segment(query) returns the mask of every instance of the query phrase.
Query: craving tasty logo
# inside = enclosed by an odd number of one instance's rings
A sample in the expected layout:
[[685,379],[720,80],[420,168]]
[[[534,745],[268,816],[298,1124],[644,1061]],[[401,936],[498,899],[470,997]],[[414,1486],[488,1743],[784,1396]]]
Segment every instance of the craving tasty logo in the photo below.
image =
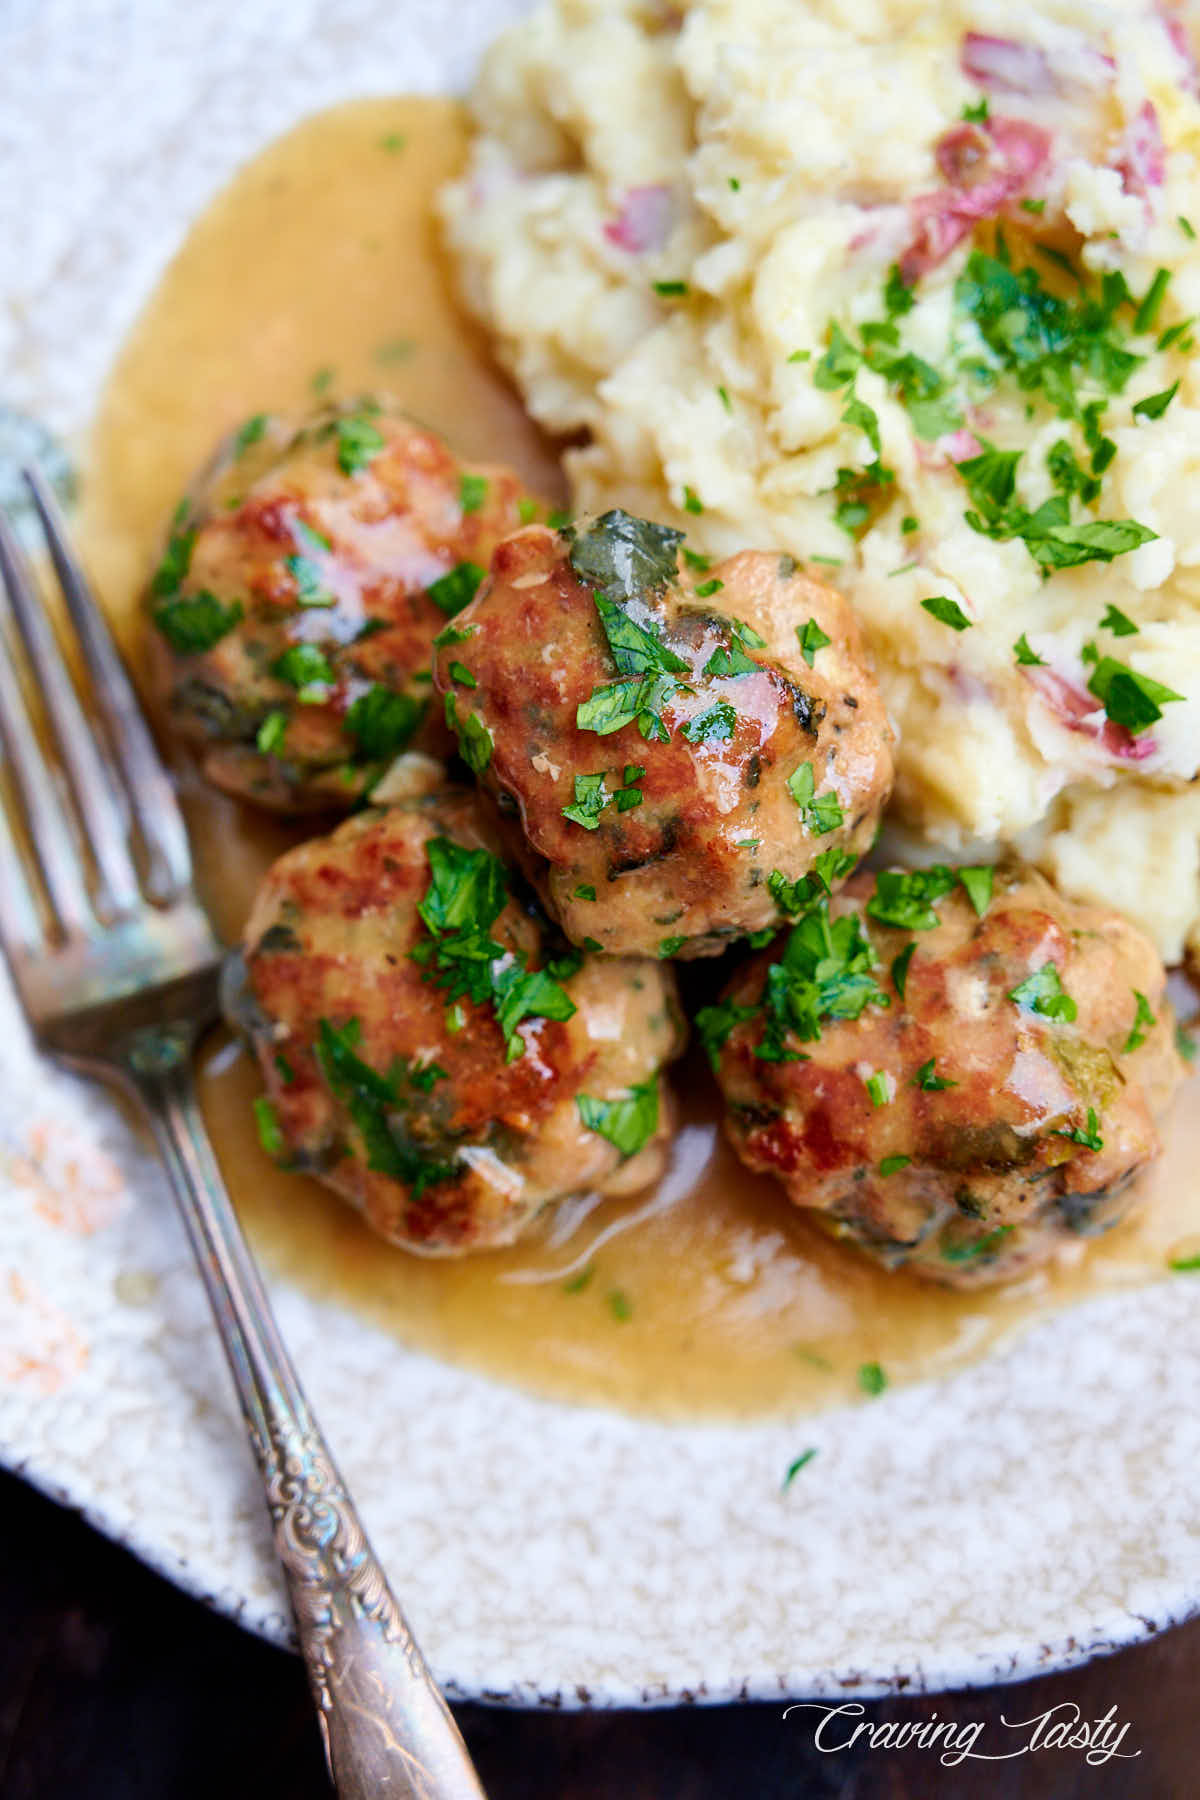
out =
[[1014,1722],[1001,1715],[1001,1723],[1007,1730],[1027,1733],[1024,1741],[1014,1747],[989,1751],[977,1747],[985,1728],[984,1721],[939,1720],[935,1710],[927,1720],[889,1721],[873,1724],[865,1719],[866,1706],[856,1701],[831,1706],[817,1702],[795,1703],[785,1709],[784,1718],[807,1710],[822,1714],[814,1729],[814,1746],[823,1753],[833,1754],[856,1747],[887,1750],[914,1749],[937,1751],[941,1765],[954,1768],[966,1760],[1008,1760],[1043,1750],[1074,1750],[1084,1752],[1088,1765],[1099,1766],[1116,1757],[1129,1760],[1140,1756],[1141,1750],[1121,1751],[1120,1746],[1130,1726],[1117,1722],[1115,1705],[1103,1716],[1088,1722],[1074,1702],[1065,1701],[1027,1720]]

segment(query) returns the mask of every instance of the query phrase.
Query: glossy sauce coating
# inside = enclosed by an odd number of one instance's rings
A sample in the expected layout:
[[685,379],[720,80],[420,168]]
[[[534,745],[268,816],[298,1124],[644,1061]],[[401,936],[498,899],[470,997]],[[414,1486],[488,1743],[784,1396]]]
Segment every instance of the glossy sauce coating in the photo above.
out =
[[[778,1176],[793,1203],[825,1216],[840,1236],[882,1259],[953,1286],[1005,1279],[1050,1256],[1064,1241],[1105,1231],[1134,1202],[1130,1182],[1160,1154],[1159,1118],[1182,1076],[1164,970],[1150,941],[1116,913],[1067,901],[1033,870],[997,870],[982,917],[961,884],[932,904],[929,928],[901,929],[872,917],[878,878],[861,871],[828,906],[831,920],[855,920],[875,952],[874,994],[857,1018],[824,1017],[816,1039],[790,1032],[772,1047],[759,1010],[733,1024],[718,1060],[731,1140],[748,1166]],[[767,980],[779,980],[786,940],[779,940],[736,975],[724,998],[735,1008],[759,1007]]]
[[398,405],[360,399],[298,421],[256,413],[231,435],[177,514],[149,596],[149,642],[171,727],[198,752],[202,771],[216,786],[278,811],[346,810],[367,790],[392,757],[416,743],[443,751],[450,743],[428,704],[431,639],[481,578],[495,542],[519,523],[520,480],[508,469],[460,462],[438,435],[408,419]]
[[[436,942],[418,910],[431,886],[430,843],[488,854],[469,865],[492,872],[497,840],[473,793],[444,788],[398,806],[361,813],[330,835],[301,844],[272,866],[247,921],[244,952],[248,987],[238,1010],[256,1045],[271,1105],[265,1137],[279,1129],[278,1158],[287,1166],[312,1172],[359,1208],[380,1234],[411,1249],[450,1254],[511,1243],[541,1208],[578,1191],[632,1192],[660,1175],[671,1124],[670,1101],[656,1078],[682,1045],[684,1034],[670,971],[649,963],[572,958],[558,986],[571,1017],[525,1017],[506,1037],[493,1004],[454,996],[428,956]],[[487,930],[503,961],[543,971],[556,948],[540,921],[511,891]],[[642,1083],[656,1123],[629,1157],[582,1120],[577,1097],[622,1101]]]
[[[570,537],[532,526],[498,546],[489,581],[455,623],[465,638],[439,651],[434,678],[454,717],[487,735],[481,778],[521,828],[530,872],[571,941],[618,953],[693,957],[719,953],[730,941],[783,921],[767,878],[777,870],[789,884],[805,876],[822,851],[845,851],[849,862],[868,849],[892,785],[891,733],[851,610],[837,593],[773,553],[744,552],[699,573],[680,563],[670,584],[624,603],[622,616],[655,636],[673,661],[671,672],[652,705],[649,735],[640,720],[603,733],[577,725],[579,708],[622,683],[593,592],[572,566]],[[809,668],[796,635],[811,620],[822,642]],[[807,766],[810,807],[788,786]],[[603,776],[600,810],[579,787]]]

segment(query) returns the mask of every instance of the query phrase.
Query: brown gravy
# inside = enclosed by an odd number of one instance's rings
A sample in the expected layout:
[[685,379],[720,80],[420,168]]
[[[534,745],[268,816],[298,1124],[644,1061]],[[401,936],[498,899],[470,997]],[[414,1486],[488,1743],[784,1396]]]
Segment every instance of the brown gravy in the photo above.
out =
[[[673,1171],[659,1191],[626,1202],[570,1203],[528,1245],[455,1263],[422,1260],[376,1240],[341,1202],[308,1179],[277,1171],[258,1145],[249,1104],[259,1084],[249,1055],[219,1036],[202,1057],[201,1088],[214,1139],[242,1218],[269,1271],[354,1310],[413,1346],[551,1395],[671,1417],[760,1415],[819,1407],[855,1396],[860,1365],[878,1362],[892,1383],[951,1371],[1039,1315],[1094,1294],[1167,1276],[1168,1254],[1200,1246],[1200,1116],[1194,1083],[1182,1097],[1141,1218],[1012,1287],[978,1297],[954,1295],[880,1272],[806,1226],[768,1180],[747,1175],[720,1140],[715,1092],[702,1061],[691,1057],[678,1076],[686,1111]],[[548,497],[563,493],[556,461],[449,297],[428,208],[435,189],[459,165],[467,135],[461,108],[449,100],[411,99],[356,101],[303,123],[249,164],[192,228],[116,363],[91,438],[84,524],[89,561],[136,667],[137,597],[169,514],[192,473],[226,429],[257,410],[303,408],[319,393],[388,388],[468,455],[510,460]],[[192,785],[186,799],[207,896],[223,931],[236,937],[261,871],[299,832]]]

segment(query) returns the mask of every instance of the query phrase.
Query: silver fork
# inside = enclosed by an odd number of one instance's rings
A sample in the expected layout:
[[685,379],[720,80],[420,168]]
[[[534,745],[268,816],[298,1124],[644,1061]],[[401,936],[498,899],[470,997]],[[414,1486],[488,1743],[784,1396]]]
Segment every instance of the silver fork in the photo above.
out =
[[[419,1651],[303,1395],[221,1177],[196,1100],[191,1065],[196,1040],[217,1015],[222,951],[193,889],[188,842],[179,808],[115,646],[71,549],[53,495],[37,470],[24,470],[87,671],[99,732],[92,731],[11,527],[0,513],[0,720],[17,826],[0,798],[0,938],[29,1023],[41,1048],[76,1070],[111,1081],[141,1101],[167,1169],[220,1332],[259,1469],[336,1790],[346,1800],[484,1800],[466,1748]],[[63,804],[61,781],[40,746],[15,670],[19,634],[72,804]],[[134,834],[142,845],[141,872],[130,847]]]

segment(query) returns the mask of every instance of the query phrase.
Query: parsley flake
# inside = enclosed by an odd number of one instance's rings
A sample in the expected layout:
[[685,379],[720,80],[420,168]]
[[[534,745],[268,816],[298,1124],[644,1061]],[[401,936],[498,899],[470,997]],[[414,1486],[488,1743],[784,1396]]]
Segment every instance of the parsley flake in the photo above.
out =
[[351,704],[345,715],[344,729],[356,742],[358,757],[371,762],[383,762],[402,752],[411,740],[425,714],[426,702],[410,695],[394,691],[381,684],[374,684]]
[[962,631],[972,627],[973,621],[966,616],[958,602],[947,596],[934,596],[921,600],[920,606],[937,620],[957,631]]
[[1108,717],[1116,723],[1124,726],[1136,737],[1162,717],[1162,705],[1184,700],[1183,696],[1161,683],[1124,665],[1111,657],[1101,657],[1097,663],[1088,682],[1088,688],[1101,702]]
[[797,806],[802,821],[813,836],[824,835],[841,827],[844,822],[844,815],[839,799],[833,791],[815,794],[815,776],[812,764],[807,762],[801,764],[787,780],[788,789]]
[[351,476],[364,470],[385,447],[385,439],[376,426],[364,414],[351,414],[339,418],[336,423],[337,451],[338,466],[344,475]]
[[459,486],[460,507],[464,516],[477,512],[482,508],[486,499],[488,487],[487,478],[478,474],[465,472],[460,475]]
[[956,873],[961,884],[966,891],[977,916],[981,917],[986,913],[992,897],[994,878],[994,866],[966,866],[957,868]]
[[799,1454],[789,1465],[784,1475],[780,1490],[786,1492],[798,1474],[811,1463],[818,1453],[816,1447],[809,1447]]
[[281,748],[285,737],[288,724],[287,712],[277,709],[269,712],[258,729],[256,736],[256,747],[260,753],[267,755],[275,752]]
[[1130,1054],[1145,1043],[1148,1031],[1155,1027],[1157,1020],[1150,1007],[1147,997],[1141,991],[1133,990],[1136,1006],[1135,1016],[1129,1033],[1122,1047],[1122,1054]]
[[659,1120],[659,1085],[656,1077],[651,1077],[647,1082],[631,1086],[623,1098],[606,1100],[583,1094],[575,1096],[580,1118],[585,1128],[597,1134],[613,1145],[625,1160],[641,1151],[657,1132]]
[[886,1388],[888,1384],[886,1373],[878,1362],[871,1362],[860,1365],[857,1371],[858,1386],[864,1394],[873,1397],[880,1395]]
[[236,600],[226,604],[207,589],[193,594],[165,600],[153,609],[153,622],[160,633],[177,653],[182,655],[201,654],[212,648],[236,626],[245,614],[242,603]]
[[1022,666],[1046,666],[1046,662],[1032,650],[1028,642],[1026,634],[1023,632],[1013,647],[1016,662]]
[[919,1067],[912,1081],[911,1085],[923,1091],[929,1092],[944,1091],[959,1085],[956,1081],[937,1076],[935,1072],[935,1059],[931,1057]]
[[428,597],[442,612],[451,617],[455,616],[468,605],[475,596],[485,576],[485,570],[473,562],[466,560],[457,564],[447,573],[433,581],[426,590]]
[[1103,1149],[1103,1140],[1099,1133],[1099,1120],[1095,1108],[1089,1107],[1087,1113],[1086,1128],[1074,1127],[1067,1129],[1053,1129],[1049,1135],[1059,1136],[1084,1147],[1093,1152],[1098,1152]]
[[1077,1003],[1063,990],[1057,966],[1049,961],[1032,973],[1008,994],[1008,998],[1022,1008],[1058,1022],[1073,1022],[1077,1017]]
[[825,633],[814,619],[810,618],[804,625],[795,627],[802,655],[807,665],[812,669],[818,651],[830,645],[832,641],[831,637]]
[[1114,636],[1123,637],[1138,634],[1139,628],[1130,618],[1110,602],[1100,622],[1100,627],[1111,631]]

